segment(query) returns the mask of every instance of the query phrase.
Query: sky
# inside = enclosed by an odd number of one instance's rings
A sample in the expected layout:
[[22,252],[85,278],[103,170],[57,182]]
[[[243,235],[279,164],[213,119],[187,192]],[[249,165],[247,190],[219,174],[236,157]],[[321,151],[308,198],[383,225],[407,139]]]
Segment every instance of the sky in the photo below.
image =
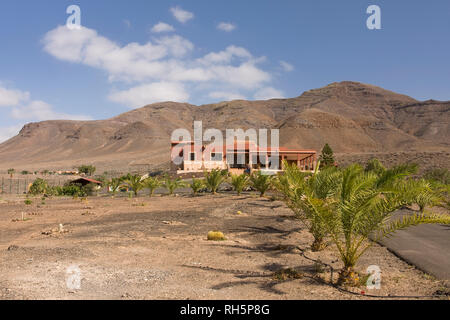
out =
[[[187,102],[198,105],[238,99],[257,100],[296,97],[308,90],[347,80],[372,84],[422,100],[450,100],[450,0],[423,1],[305,0],[226,0],[180,0],[176,1],[122,0],[69,1],[61,0],[2,0],[0,6],[0,142],[17,134],[25,123],[59,119],[86,120],[105,119],[147,104],[163,101]],[[381,13],[381,29],[368,29],[367,21],[371,14],[366,11],[370,5],[378,5]],[[76,4],[81,11],[80,28],[69,28],[67,8]]]

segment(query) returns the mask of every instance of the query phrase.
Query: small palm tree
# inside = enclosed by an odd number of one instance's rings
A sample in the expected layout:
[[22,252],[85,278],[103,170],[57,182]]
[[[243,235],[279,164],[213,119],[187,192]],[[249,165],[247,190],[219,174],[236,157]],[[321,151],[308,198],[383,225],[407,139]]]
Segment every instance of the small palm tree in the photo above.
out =
[[167,175],[164,182],[163,186],[169,191],[169,195],[173,195],[176,189],[182,188],[185,187],[185,183],[183,182],[181,178],[172,179]]
[[436,206],[441,204],[444,200],[444,194],[446,190],[446,187],[438,183],[433,183],[424,179],[414,180],[412,179],[405,182],[405,191],[409,196],[410,202],[418,205],[421,213],[424,213],[426,206]]
[[135,196],[138,196],[138,192],[144,188],[144,186],[142,182],[142,179],[140,175],[134,175],[128,174],[124,179],[125,184],[129,186],[133,191]]
[[249,186],[250,182],[249,176],[246,174],[243,174],[239,175],[232,175],[231,178],[231,183],[238,195],[241,195],[242,191],[247,187]]
[[199,191],[203,189],[205,187],[205,183],[204,180],[200,179],[193,178],[191,183],[190,186],[192,190],[194,195],[197,195]]
[[290,165],[286,162],[282,165],[285,169],[284,174],[279,176],[274,182],[275,188],[284,195],[284,200],[288,206],[294,213],[296,217],[305,225],[313,236],[314,240],[311,246],[311,251],[320,251],[326,248],[327,244],[325,240],[328,234],[326,229],[323,225],[321,219],[312,212],[308,206],[304,206],[304,197],[301,190],[309,189],[313,193],[315,198],[323,199],[327,197],[336,185],[331,182],[334,176],[340,174],[338,170],[333,167],[329,167],[319,172],[317,171],[320,166],[316,165],[316,171],[314,174],[302,172],[296,165]]
[[218,169],[214,169],[210,172],[205,174],[205,181],[206,187],[213,193],[211,194],[216,194],[220,186],[223,182],[225,182],[227,176],[227,172],[223,170]]
[[150,177],[143,181],[143,186],[144,188],[149,190],[149,196],[152,197],[156,189],[162,186],[162,183],[158,178]]
[[255,171],[250,177],[250,181],[253,188],[260,192],[260,197],[263,197],[268,190],[272,187],[272,176],[263,174],[262,175],[261,171]]
[[13,178],[14,172],[15,174],[15,169],[11,168],[12,169],[8,169],[7,172],[10,176],[10,178]]
[[121,178],[112,178],[107,184],[108,192],[110,192],[114,195],[115,195],[121,186],[123,181]]
[[357,285],[358,283],[354,268],[358,260],[372,245],[369,236],[373,235],[376,240],[388,237],[398,230],[425,223],[437,223],[450,224],[450,217],[442,215],[414,214],[395,221],[389,221],[391,214],[409,201],[409,195],[405,190],[402,183],[406,177],[414,172],[414,167],[406,165],[398,166],[388,170],[379,175],[374,172],[365,172],[360,165],[353,165],[343,170],[335,172],[330,170],[320,176],[316,173],[305,183],[297,187],[290,196],[294,197],[292,201],[296,208],[308,212],[308,218],[317,220],[337,249],[344,266],[340,273],[339,283],[344,284]]

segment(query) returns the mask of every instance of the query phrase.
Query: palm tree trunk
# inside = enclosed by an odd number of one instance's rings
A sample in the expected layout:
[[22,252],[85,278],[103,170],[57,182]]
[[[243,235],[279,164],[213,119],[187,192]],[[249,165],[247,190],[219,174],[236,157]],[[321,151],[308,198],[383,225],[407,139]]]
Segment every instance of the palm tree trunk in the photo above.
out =
[[355,271],[353,266],[346,266],[339,272],[339,276],[337,284],[340,285],[348,286],[352,287],[356,287],[360,285],[360,281],[358,273],[356,272]]

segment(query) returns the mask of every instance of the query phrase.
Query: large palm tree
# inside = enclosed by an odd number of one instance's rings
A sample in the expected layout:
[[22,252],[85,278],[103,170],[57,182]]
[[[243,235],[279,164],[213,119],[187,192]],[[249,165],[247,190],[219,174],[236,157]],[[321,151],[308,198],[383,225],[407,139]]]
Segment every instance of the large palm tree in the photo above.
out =
[[392,220],[391,214],[409,201],[407,194],[402,186],[405,177],[414,172],[414,167],[406,165],[398,166],[378,174],[371,171],[365,172],[361,166],[353,165],[341,171],[335,170],[326,170],[315,174],[293,188],[293,192],[287,195],[290,206],[297,210],[304,210],[307,219],[315,221],[316,227],[323,228],[323,233],[327,235],[336,247],[344,266],[340,273],[339,282],[354,285],[358,283],[354,268],[358,260],[373,243],[368,237],[372,235],[375,241],[384,237],[388,237],[398,230],[425,223],[437,223],[450,224],[449,216],[426,214],[415,214],[406,216],[399,220]]

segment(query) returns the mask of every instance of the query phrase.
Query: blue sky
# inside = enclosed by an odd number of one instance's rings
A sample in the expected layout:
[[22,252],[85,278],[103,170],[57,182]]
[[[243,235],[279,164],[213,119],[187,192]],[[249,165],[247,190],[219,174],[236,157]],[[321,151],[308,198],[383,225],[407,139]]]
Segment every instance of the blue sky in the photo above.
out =
[[[2,0],[0,7],[0,42],[0,141],[16,134],[25,123],[50,119],[104,119],[146,104],[164,100],[180,101],[201,104],[241,98],[258,99],[299,96],[303,91],[324,86],[332,82],[350,80],[373,84],[423,100],[429,99],[450,100],[450,2],[446,0],[422,1],[369,1],[357,0],[335,1],[268,0],[250,1],[227,0],[156,1],[140,0],[120,1]],[[382,30],[369,30],[366,26],[368,5],[378,5],[382,11]],[[67,18],[66,8],[73,3],[81,8],[81,30],[70,30],[65,26]]]

